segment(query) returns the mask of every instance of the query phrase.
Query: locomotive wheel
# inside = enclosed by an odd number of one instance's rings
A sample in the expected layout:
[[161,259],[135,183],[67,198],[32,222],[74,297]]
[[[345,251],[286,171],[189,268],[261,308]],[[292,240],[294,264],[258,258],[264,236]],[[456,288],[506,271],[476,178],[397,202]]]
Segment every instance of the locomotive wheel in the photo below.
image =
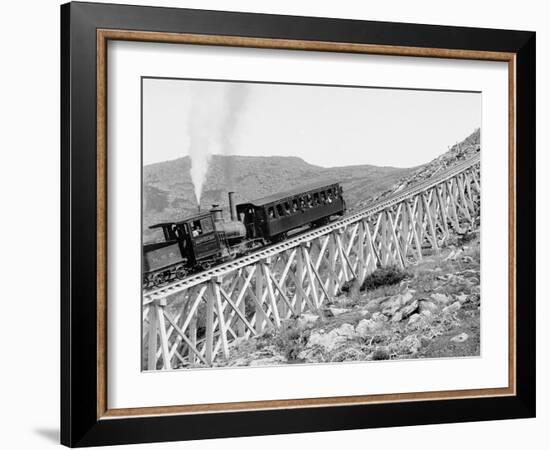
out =
[[161,272],[157,273],[153,276],[152,281],[155,286],[159,286],[164,283],[167,279],[168,278],[164,272]]
[[176,269],[175,274],[176,278],[180,280],[186,277],[187,273],[187,272],[183,266],[181,266]]
[[148,276],[144,276],[143,279],[143,288],[149,288],[150,286],[150,280]]

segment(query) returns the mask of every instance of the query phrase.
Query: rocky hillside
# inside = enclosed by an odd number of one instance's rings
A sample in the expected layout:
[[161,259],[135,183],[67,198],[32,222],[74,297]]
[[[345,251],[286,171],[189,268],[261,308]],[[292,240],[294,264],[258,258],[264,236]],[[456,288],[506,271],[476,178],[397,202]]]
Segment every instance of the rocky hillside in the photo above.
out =
[[281,331],[268,330],[258,337],[233,341],[230,347],[230,357],[226,360],[218,359],[216,365],[221,367],[236,366],[259,366],[283,364],[364,361],[399,359],[480,356],[480,317],[479,240],[476,232],[457,239],[439,254],[426,255],[420,263],[407,269],[400,282],[362,290],[352,285],[318,313],[305,313],[300,316],[284,321]]
[[[202,209],[208,208],[213,204],[219,204],[227,208],[227,191],[236,191],[236,203],[243,202],[312,182],[323,181],[339,181],[343,183],[347,203],[351,208],[364,198],[375,196],[390,189],[399,180],[411,173],[413,169],[403,169],[365,165],[329,168],[312,165],[297,157],[255,157],[214,155],[211,159],[201,202]],[[157,222],[181,219],[197,211],[197,204],[190,175],[191,162],[188,156],[177,160],[144,166],[143,177],[144,241],[154,240],[159,236],[146,228]]]
[[476,129],[474,132],[462,141],[452,146],[449,150],[433,160],[406,173],[393,185],[388,189],[365,200],[358,203],[356,207],[363,207],[374,201],[377,201],[437,175],[440,172],[472,157],[480,151],[480,129]]

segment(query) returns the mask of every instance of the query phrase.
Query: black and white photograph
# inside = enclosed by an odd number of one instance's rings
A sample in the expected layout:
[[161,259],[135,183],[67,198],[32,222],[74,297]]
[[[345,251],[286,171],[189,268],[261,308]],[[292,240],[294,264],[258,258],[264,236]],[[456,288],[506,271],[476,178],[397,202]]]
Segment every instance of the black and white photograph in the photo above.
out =
[[142,371],[329,363],[373,362],[412,359],[480,357],[480,341],[480,212],[481,92],[451,91],[361,86],[312,85],[241,81],[142,77]]

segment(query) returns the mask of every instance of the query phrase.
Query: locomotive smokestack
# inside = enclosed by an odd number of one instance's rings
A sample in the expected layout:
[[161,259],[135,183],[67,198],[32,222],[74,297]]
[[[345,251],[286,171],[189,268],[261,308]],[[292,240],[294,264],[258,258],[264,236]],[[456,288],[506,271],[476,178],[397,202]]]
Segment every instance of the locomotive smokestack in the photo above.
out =
[[220,208],[218,204],[213,204],[211,209],[210,210],[211,214],[212,213],[214,221],[217,222],[224,222],[222,208]]
[[230,215],[231,221],[235,221],[237,220],[237,216],[234,201],[234,192],[228,192],[229,205]]

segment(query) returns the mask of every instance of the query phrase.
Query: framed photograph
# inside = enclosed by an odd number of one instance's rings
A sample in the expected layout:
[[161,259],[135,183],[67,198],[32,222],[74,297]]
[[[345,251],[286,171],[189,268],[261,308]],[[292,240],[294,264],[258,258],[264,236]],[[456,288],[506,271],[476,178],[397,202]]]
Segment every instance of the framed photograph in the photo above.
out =
[[62,276],[61,321],[61,441],[70,447],[535,417],[535,33],[531,32],[72,2],[61,7]]

